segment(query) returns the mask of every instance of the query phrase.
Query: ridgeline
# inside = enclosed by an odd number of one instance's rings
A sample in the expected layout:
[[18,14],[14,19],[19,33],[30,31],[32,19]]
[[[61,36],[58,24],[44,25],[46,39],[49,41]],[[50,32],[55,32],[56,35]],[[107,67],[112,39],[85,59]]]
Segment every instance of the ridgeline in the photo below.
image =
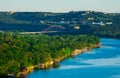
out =
[[[108,13],[92,11],[73,11],[66,13],[61,13],[43,12],[14,12],[10,11],[12,12],[0,12],[0,31],[13,31],[30,32],[41,32],[45,30],[53,32],[56,31],[58,32],[53,33],[49,33],[53,35],[55,34],[62,35],[64,34],[69,35],[67,34],[75,35],[84,34],[91,35],[95,35],[101,37],[118,38],[120,38],[120,13]],[[64,28],[64,29],[59,28],[60,26]],[[48,29],[50,30],[47,30]]]

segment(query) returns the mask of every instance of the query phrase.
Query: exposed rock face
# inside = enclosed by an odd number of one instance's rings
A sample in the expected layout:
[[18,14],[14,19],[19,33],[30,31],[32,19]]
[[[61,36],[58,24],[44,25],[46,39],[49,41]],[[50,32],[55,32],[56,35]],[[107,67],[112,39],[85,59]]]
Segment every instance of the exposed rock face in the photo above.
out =
[[28,74],[28,73],[33,71],[35,67],[36,66],[30,66],[26,68],[17,74],[17,77],[20,78],[26,78],[26,74]]
[[53,64],[53,60],[49,61],[45,62],[47,63],[40,63],[38,67],[38,68],[42,69],[46,69],[51,67]]
[[[21,76],[25,76],[23,78],[27,75],[25,74],[27,74],[32,71],[36,68],[41,69],[47,69],[54,66],[59,65],[60,61],[61,61],[66,58],[70,56],[75,56],[82,53],[91,49],[91,48],[92,47],[85,47],[81,49],[76,49],[69,55],[65,55],[61,57],[50,60],[52,61],[48,61],[45,63],[41,63],[38,65],[28,67],[24,70],[19,73],[18,74],[19,78]],[[98,48],[100,47],[100,44],[95,44],[92,48]]]
[[39,66],[41,67],[38,68],[44,69],[45,68],[45,64],[41,63]]
[[81,49],[78,49],[74,50],[71,54],[71,56],[74,56],[79,54],[83,52],[82,51]]
[[92,48],[91,47],[87,47],[80,49],[75,49],[71,54],[71,56],[74,56],[82,53],[89,50],[93,48],[99,48],[100,46],[100,42],[99,44],[95,44]]
[[78,49],[74,50],[71,54],[71,56],[74,56],[82,53],[88,50],[88,47],[84,47],[86,48]]

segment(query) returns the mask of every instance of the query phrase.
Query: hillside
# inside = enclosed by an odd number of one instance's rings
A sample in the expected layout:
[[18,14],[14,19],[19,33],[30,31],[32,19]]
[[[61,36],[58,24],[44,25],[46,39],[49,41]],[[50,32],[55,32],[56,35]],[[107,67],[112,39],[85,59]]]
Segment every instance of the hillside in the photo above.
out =
[[[0,55],[1,53],[0,60],[0,78],[15,78],[13,77],[5,77],[8,76],[12,76],[17,75],[21,70],[21,72],[27,69],[27,67],[32,66],[38,65],[39,66],[41,64],[46,64],[48,62],[65,58],[75,53],[71,53],[76,49],[79,49],[84,51],[84,48],[86,48],[86,50],[85,51],[97,47],[96,45],[100,43],[100,39],[98,37],[94,36],[81,35],[77,36],[68,35],[60,36],[51,36],[39,34],[24,34],[6,33],[0,33]],[[24,77],[19,77],[22,78]],[[48,69],[48,66],[47,67]]]
[[[74,35],[80,34],[84,34],[95,35],[103,37],[111,37],[120,38],[120,14],[118,13],[107,13],[91,11],[70,11],[72,12],[65,13],[61,13],[43,12],[0,12],[0,30],[3,31],[16,31],[33,32],[38,32],[46,30],[50,27],[55,26],[56,26],[56,28],[49,29],[49,31],[61,31],[56,33],[61,34],[76,34]],[[60,25],[66,29],[62,30],[60,29]],[[73,33],[76,32],[78,33]],[[58,25],[59,27],[57,27]]]

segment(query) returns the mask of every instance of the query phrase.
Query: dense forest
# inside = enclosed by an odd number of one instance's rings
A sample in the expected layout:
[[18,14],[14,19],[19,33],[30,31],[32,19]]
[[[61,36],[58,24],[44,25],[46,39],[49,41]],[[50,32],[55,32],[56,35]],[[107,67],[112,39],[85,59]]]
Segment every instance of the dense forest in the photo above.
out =
[[67,55],[70,55],[72,51],[76,49],[80,49],[86,47],[88,47],[93,48],[95,44],[96,44],[100,43],[100,39],[98,37],[94,36],[81,35],[77,36],[67,35],[57,36],[50,36],[42,34],[23,34],[8,32],[1,32],[0,35],[0,77],[2,77],[6,75],[11,73],[16,74],[21,71],[23,67],[25,68],[32,65],[37,65],[41,63],[44,63],[50,60]]
[[[81,49],[86,47],[93,48],[94,48],[95,44],[98,44],[101,40],[97,37],[103,37],[116,38],[120,39],[120,13],[109,13],[90,11],[73,11],[65,13],[61,13],[43,12],[14,12],[10,11],[12,12],[0,12],[0,77],[3,78],[3,76],[13,73],[14,74],[16,74],[21,71],[27,67],[37,65],[42,63],[46,63],[48,61],[53,60],[60,57],[69,55],[76,49]],[[52,32],[53,33],[35,34],[37,33],[29,34],[31,33],[27,34],[24,32],[42,32],[45,30]]]

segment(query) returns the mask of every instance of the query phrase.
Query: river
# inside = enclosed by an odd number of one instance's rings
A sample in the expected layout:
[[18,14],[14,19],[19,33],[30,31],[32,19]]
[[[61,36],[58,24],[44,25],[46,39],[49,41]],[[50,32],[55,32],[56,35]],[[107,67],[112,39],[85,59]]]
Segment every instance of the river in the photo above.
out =
[[101,48],[99,48],[93,49],[77,56],[74,58],[69,58],[65,60],[60,63],[60,67],[58,68],[52,68],[48,70],[36,70],[32,72],[27,75],[27,78],[120,78],[120,40],[114,39],[102,38],[101,41]]

